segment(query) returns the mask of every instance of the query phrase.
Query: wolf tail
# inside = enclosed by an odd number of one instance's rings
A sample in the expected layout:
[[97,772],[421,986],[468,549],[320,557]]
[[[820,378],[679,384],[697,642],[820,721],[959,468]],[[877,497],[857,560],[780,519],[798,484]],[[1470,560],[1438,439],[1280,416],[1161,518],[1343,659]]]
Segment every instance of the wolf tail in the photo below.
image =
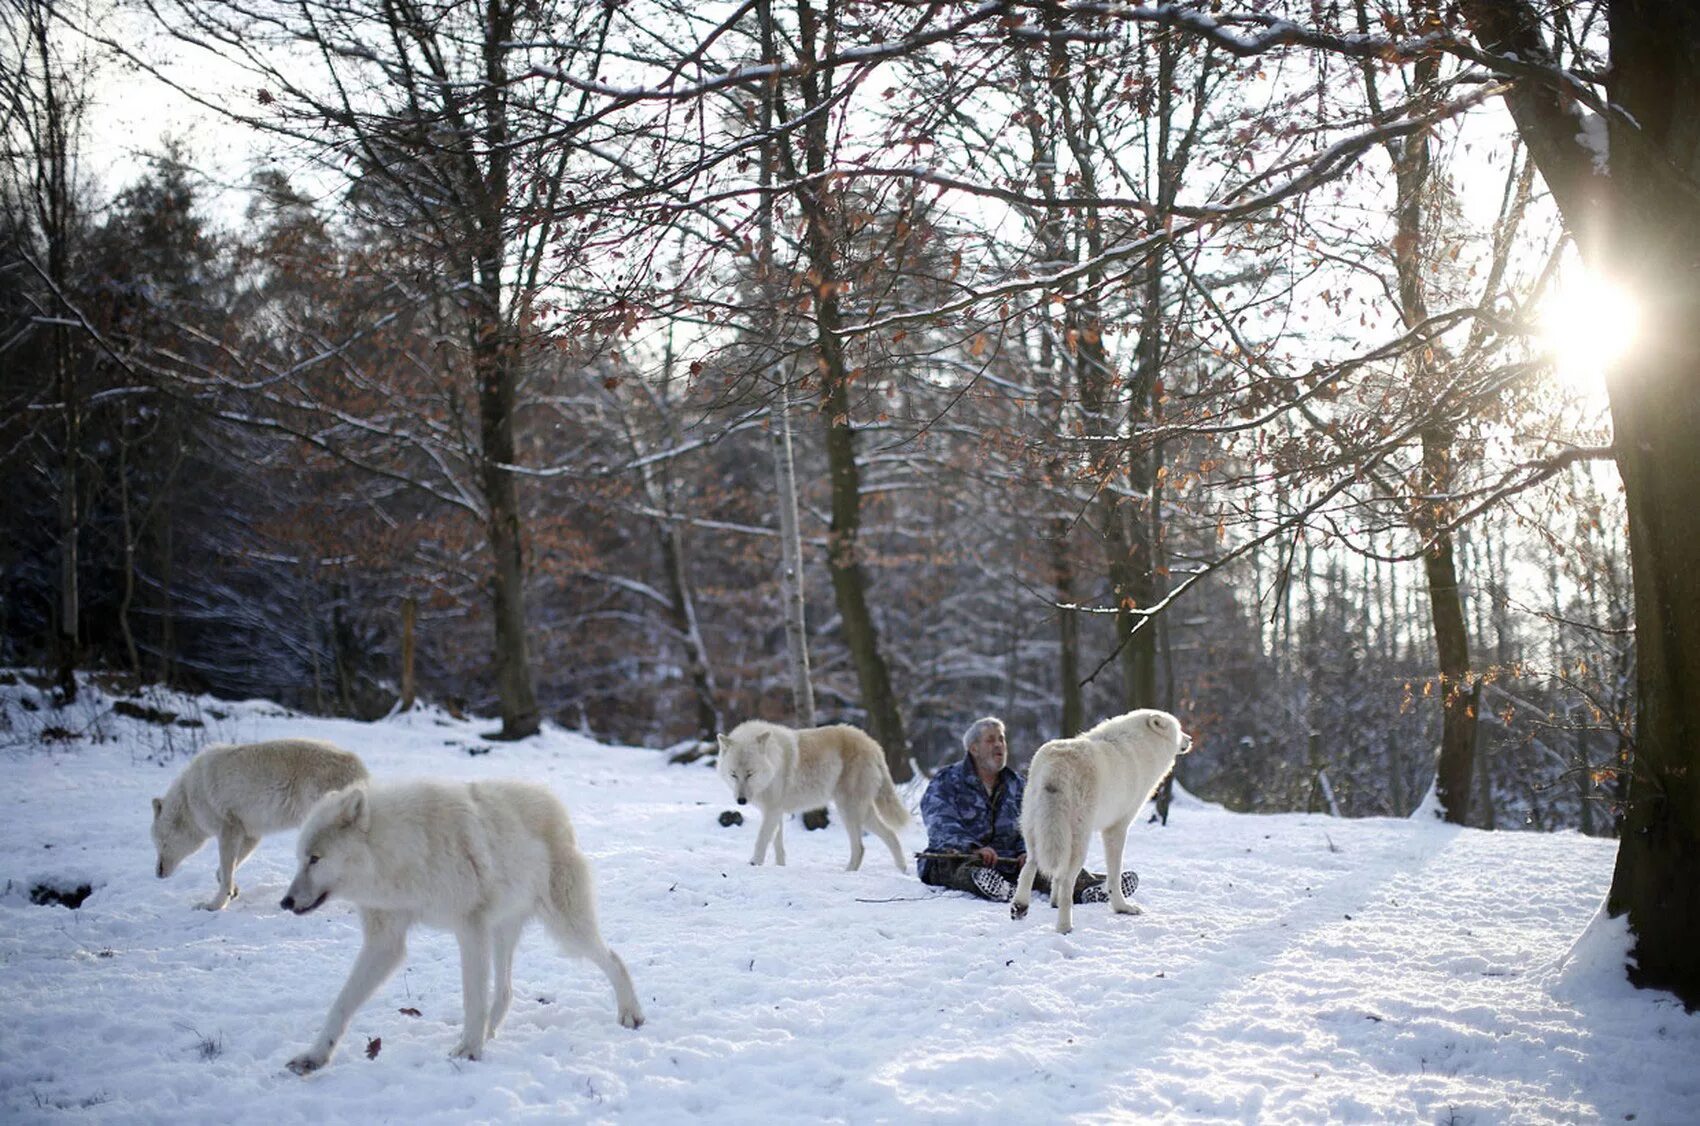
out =
[[1084,863],[1084,834],[1076,832],[1077,810],[1081,796],[1070,783],[1058,759],[1044,753],[1043,749],[1034,758],[1024,792],[1020,823],[1023,837],[1030,855],[1042,873],[1053,875]]
[[892,829],[900,829],[910,822],[910,815],[896,789],[888,768],[882,757],[880,761],[878,783],[874,799],[875,810],[883,822]]

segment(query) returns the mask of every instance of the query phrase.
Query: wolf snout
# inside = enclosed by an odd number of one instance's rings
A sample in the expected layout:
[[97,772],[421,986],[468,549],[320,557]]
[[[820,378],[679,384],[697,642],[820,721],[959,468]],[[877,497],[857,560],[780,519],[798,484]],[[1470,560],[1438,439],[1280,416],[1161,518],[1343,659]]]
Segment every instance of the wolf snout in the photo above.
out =
[[747,804],[747,798],[739,795],[736,799],[736,804],[741,805]]
[[161,879],[166,878],[166,874],[164,862],[159,860],[156,864],[156,877]]
[[304,915],[311,912],[324,903],[330,893],[326,891],[310,902],[299,900],[292,894],[287,894],[280,902],[280,907],[297,915]]

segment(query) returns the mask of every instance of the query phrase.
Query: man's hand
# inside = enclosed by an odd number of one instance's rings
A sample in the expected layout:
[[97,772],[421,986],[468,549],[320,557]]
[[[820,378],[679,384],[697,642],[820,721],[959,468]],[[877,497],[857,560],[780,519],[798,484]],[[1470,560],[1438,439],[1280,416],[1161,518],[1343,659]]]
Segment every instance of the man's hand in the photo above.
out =
[[997,855],[994,849],[987,847],[981,847],[977,849],[975,854],[982,865],[989,867],[993,866],[997,859]]

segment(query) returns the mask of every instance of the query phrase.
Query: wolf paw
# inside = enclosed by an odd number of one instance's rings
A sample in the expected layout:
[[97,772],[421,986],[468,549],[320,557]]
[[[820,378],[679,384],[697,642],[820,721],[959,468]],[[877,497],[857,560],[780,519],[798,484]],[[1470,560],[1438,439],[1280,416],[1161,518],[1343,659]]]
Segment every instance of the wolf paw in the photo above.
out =
[[645,1020],[643,1013],[637,1008],[621,1009],[619,1013],[619,1021],[622,1026],[632,1030],[641,1026]]
[[215,898],[206,902],[197,905],[198,909],[213,912],[217,912],[223,910],[231,900],[220,898]]
[[1012,920],[1018,921],[1024,919],[1028,912],[1028,905],[1020,903],[1011,903],[1010,913]]
[[327,1056],[318,1053],[308,1052],[291,1059],[286,1066],[292,1072],[298,1075],[305,1076],[323,1067],[327,1061]]
[[1141,907],[1131,902],[1114,906],[1114,911],[1121,914],[1134,915],[1139,915],[1144,913]]
[[463,1040],[451,1051],[451,1058],[478,1061],[482,1055],[482,1044],[475,1045]]

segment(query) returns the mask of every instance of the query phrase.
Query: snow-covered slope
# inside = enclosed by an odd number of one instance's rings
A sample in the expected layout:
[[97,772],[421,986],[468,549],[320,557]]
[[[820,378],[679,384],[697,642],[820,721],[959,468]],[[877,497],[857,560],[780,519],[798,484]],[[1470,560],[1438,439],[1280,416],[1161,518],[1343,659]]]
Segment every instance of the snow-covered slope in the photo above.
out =
[[[1101,906],[1078,909],[1074,935],[1057,937],[1042,906],[1022,925],[997,906],[926,888],[870,850],[863,872],[846,873],[843,833],[787,827],[789,867],[749,867],[755,822],[721,828],[727,796],[709,768],[669,766],[658,751],[603,746],[555,728],[517,745],[484,742],[478,725],[426,710],[372,725],[297,717],[275,706],[156,696],[145,703],[204,725],[185,727],[116,716],[98,693],[62,715],[15,682],[0,690],[0,1119],[290,1123],[539,1119],[642,1122],[1158,1120],[1260,1122],[1693,1122],[1700,1119],[1700,1017],[1621,981],[1625,932],[1607,919],[1589,929],[1610,874],[1612,844],[1579,836],[1459,831],[1428,822],[1235,815],[1197,803],[1179,804],[1169,826],[1140,825],[1129,842],[1145,915],[1118,918]],[[154,879],[148,808],[199,739],[247,740],[287,735],[326,737],[360,753],[376,776],[526,777],[547,782],[568,804],[598,879],[604,934],[629,964],[650,1022],[634,1033],[618,1026],[608,985],[591,965],[561,956],[534,927],[516,958],[514,1011],[480,1063],[449,1061],[461,1017],[458,956],[450,935],[416,930],[404,967],[359,1014],[332,1065],[306,1080],[283,1069],[315,1032],[359,945],[357,919],[344,903],[298,919],[276,906],[293,870],[293,835],[268,838],[238,876],[244,894],[220,915],[193,909],[213,888],[212,844],[167,881]],[[30,902],[32,888],[93,888],[79,908]],[[911,850],[925,841],[918,823],[903,834]]]

